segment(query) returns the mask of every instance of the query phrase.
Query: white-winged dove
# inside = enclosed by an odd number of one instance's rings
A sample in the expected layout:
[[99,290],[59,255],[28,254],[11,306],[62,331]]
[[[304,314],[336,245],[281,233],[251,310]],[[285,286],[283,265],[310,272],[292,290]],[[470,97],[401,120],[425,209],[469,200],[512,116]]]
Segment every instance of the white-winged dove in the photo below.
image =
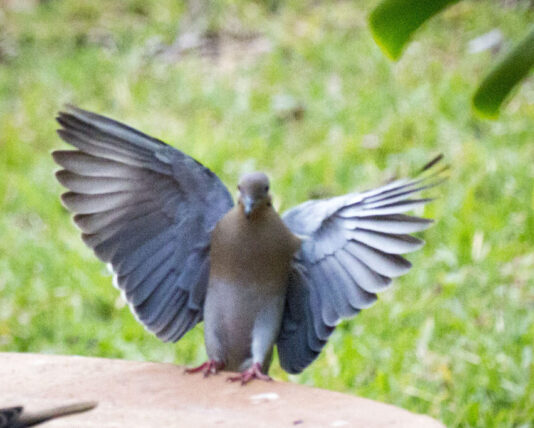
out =
[[234,206],[229,192],[215,174],[192,158],[162,142],[106,117],[70,106],[58,116],[60,137],[77,149],[72,151],[55,151],[52,156],[63,169],[56,173],[57,179],[70,191],[62,195],[63,204],[75,214],[74,221],[82,231],[82,238],[101,260],[110,264],[115,281],[138,320],[163,341],[176,341],[200,321],[204,319],[205,340],[209,361],[190,371],[208,375],[222,369],[243,372],[232,380],[266,379],[275,343],[282,368],[290,373],[299,373],[317,357],[337,324],[373,304],[377,294],[390,285],[391,279],[407,272],[412,265],[399,255],[419,249],[424,242],[408,234],[428,228],[433,220],[405,215],[406,211],[426,204],[430,199],[411,199],[414,195],[441,182],[441,169],[432,168],[442,156],[427,164],[418,178],[398,180],[373,190],[300,204],[280,217],[272,207],[267,175],[258,172],[244,175],[240,180],[238,205]]

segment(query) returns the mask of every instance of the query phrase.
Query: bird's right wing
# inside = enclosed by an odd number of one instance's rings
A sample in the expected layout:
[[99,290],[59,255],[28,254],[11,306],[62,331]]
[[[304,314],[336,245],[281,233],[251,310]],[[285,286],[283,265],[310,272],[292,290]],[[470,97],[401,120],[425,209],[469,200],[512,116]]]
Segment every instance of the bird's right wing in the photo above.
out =
[[413,179],[398,180],[367,192],[350,194],[330,199],[305,202],[284,214],[283,220],[292,232],[302,237],[302,246],[294,257],[289,282],[281,332],[277,342],[281,366],[290,373],[298,373],[316,358],[337,324],[343,319],[352,317],[375,302],[377,293],[388,287],[392,278],[405,274],[412,265],[400,255],[417,250],[423,245],[423,241],[409,234],[429,228],[432,220],[402,214],[416,207],[425,205],[431,199],[411,199],[422,191],[436,185],[442,181],[441,173],[443,169],[427,173],[442,157],[438,157],[423,168],[423,175]]
[[233,205],[229,192],[215,174],[192,158],[164,143],[116,121],[68,105],[66,112],[61,112],[57,119],[62,128],[57,131],[63,140],[77,149],[69,151],[60,150],[53,153],[54,160],[63,168],[56,173],[57,179],[70,191],[62,195],[63,204],[75,214],[74,220],[82,232],[82,238],[101,260],[110,264],[114,273],[116,284],[122,291],[136,317],[152,332],[165,341],[176,341],[201,320],[209,272],[209,256],[210,234],[216,223]]

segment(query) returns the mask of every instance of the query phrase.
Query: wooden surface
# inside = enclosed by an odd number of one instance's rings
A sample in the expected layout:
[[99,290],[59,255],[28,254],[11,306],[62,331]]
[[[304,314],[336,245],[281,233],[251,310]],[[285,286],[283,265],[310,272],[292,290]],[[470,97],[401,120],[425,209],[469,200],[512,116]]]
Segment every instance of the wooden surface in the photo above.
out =
[[245,386],[226,382],[227,372],[206,379],[199,375],[185,375],[183,367],[168,364],[150,363],[70,356],[6,353],[0,353],[0,408],[23,404],[28,411],[36,411],[46,408],[82,401],[99,401],[98,407],[90,412],[58,419],[44,424],[46,428],[73,427],[257,427],[417,427],[439,428],[444,425],[428,417],[414,414],[399,408],[370,400],[334,392],[287,383],[254,381]]

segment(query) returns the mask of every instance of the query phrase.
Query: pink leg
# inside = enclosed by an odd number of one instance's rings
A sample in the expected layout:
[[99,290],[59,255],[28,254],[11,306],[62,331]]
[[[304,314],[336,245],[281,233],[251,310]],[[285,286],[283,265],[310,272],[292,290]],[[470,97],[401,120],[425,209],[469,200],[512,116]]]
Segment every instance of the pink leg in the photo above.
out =
[[210,375],[215,374],[220,370],[224,369],[224,363],[213,360],[210,360],[197,367],[186,369],[184,373],[191,374],[202,372],[205,378]]
[[232,382],[241,381],[241,384],[244,385],[253,379],[257,379],[267,381],[272,381],[271,377],[263,373],[261,367],[260,363],[254,363],[250,368],[244,371],[239,375],[230,377],[226,380]]

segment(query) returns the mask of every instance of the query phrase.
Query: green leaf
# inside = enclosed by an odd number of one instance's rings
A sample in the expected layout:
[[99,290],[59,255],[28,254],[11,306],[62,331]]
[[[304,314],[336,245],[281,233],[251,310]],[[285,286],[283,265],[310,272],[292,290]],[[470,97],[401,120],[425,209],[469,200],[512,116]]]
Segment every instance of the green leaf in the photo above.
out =
[[458,2],[460,0],[385,0],[374,9],[369,17],[369,21],[372,34],[376,42],[391,59],[396,60],[400,57],[405,46],[415,31],[427,20],[448,6]]
[[491,118],[496,118],[501,105],[514,86],[518,84],[527,75],[529,71],[534,65],[534,24],[525,38],[521,41],[498,62],[488,74],[478,88],[473,97],[473,105],[476,111],[484,117]]

